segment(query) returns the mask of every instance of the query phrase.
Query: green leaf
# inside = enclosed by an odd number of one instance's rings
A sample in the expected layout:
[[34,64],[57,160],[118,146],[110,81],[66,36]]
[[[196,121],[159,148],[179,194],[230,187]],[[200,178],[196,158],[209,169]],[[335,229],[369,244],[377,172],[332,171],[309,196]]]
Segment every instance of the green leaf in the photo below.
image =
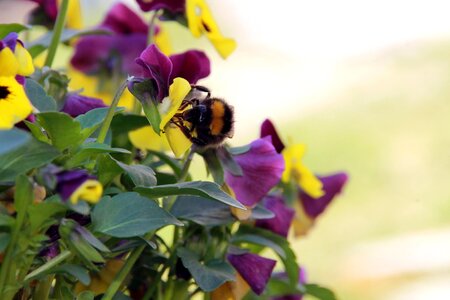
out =
[[135,130],[148,125],[148,121],[145,116],[141,116],[132,114],[121,113],[123,114],[119,114],[115,115],[113,119],[111,124],[111,128],[115,135],[126,133],[130,131]]
[[290,247],[289,242],[283,237],[270,231],[263,229],[245,225],[241,225],[237,233],[233,236],[232,241],[234,243],[249,243],[268,247],[275,251],[283,262],[291,284],[292,286],[297,285],[299,268],[297,263],[295,254]]
[[[228,148],[224,146],[225,147],[219,147],[217,150],[217,156],[221,163],[224,169],[231,173],[232,175],[237,176],[243,176],[243,172],[241,167],[240,166],[234,159],[233,155],[229,152]],[[251,148],[246,146],[245,146],[246,151],[247,151]]]
[[68,208],[66,206],[60,203],[54,202],[46,202],[48,201],[40,203],[31,205],[28,209],[29,218],[30,222],[30,226],[33,231],[37,230],[49,219],[53,216],[57,214],[65,212]]
[[224,171],[220,161],[217,154],[217,149],[208,149],[201,153],[207,167],[208,172],[210,172],[213,177],[214,181],[221,186],[224,182]]
[[[27,45],[28,52],[30,53],[33,58],[34,58],[48,48],[50,44],[53,35],[53,31],[50,31],[45,34],[36,40]],[[76,37],[87,35],[104,35],[111,34],[111,32],[107,30],[103,29],[87,29],[81,30],[65,29],[62,33],[60,40],[60,42],[66,42]]]
[[122,173],[123,173],[123,169],[117,165],[116,161],[109,155],[100,155],[97,160],[98,172],[98,178],[101,183],[105,186],[110,182],[118,175]]
[[182,168],[180,165],[179,161],[161,152],[150,150],[147,151],[150,155],[157,156],[157,157],[168,166],[171,168],[177,177],[180,177]]
[[77,295],[76,300],[94,300],[95,298],[95,294],[91,291],[85,291],[81,292],[81,293]]
[[127,237],[140,236],[150,231],[172,224],[182,226],[183,224],[170,214],[157,205],[154,201],[145,198],[134,192],[122,193],[113,197],[103,197],[99,203],[95,207],[92,213],[93,230],[99,232],[116,237]]
[[251,145],[249,144],[247,145],[236,147],[229,148],[228,151],[233,155],[238,155],[243,154],[249,151],[251,147]]
[[15,129],[7,130],[0,130],[0,155],[2,155],[18,148],[24,145],[31,140],[31,138],[30,134],[25,131],[14,128]]
[[235,273],[233,268],[229,264],[224,261],[218,260],[213,260],[205,262],[201,262],[197,254],[185,248],[181,247],[177,251],[177,255],[180,257],[183,264],[190,272],[198,285],[203,291],[209,292],[214,290],[218,287],[224,283],[228,281],[235,281]]
[[15,220],[16,219],[6,214],[2,213],[0,215],[0,227],[12,227],[14,224]]
[[153,81],[149,79],[133,81],[129,89],[132,94],[139,100],[142,105],[143,110],[146,117],[155,132],[159,135],[160,133],[160,129],[161,117],[157,105],[158,103],[155,98],[155,86]]
[[0,39],[3,39],[8,34],[12,32],[14,32],[18,33],[24,30],[27,30],[32,28],[26,25],[15,23],[10,23],[8,24],[0,24]]
[[285,280],[273,277],[272,277],[268,283],[265,290],[264,295],[276,296],[295,295],[301,295],[303,294],[299,289],[297,286],[292,286]]
[[214,226],[227,224],[235,221],[228,206],[220,202],[196,196],[179,196],[173,205],[170,212],[177,218],[182,219],[189,220],[204,226]]
[[46,135],[38,124],[33,123],[26,120],[24,120],[24,122],[29,129],[32,134],[38,141],[43,142],[49,144],[51,144],[50,140],[47,135]]
[[[98,129],[105,119],[109,109],[109,107],[102,108],[98,108],[91,110],[84,114],[77,116],[75,120],[77,120],[81,125],[82,133],[86,138],[90,136],[94,131]],[[124,108],[120,107],[115,109],[115,114],[124,111]]]
[[47,144],[39,142],[33,139],[30,142],[11,153],[8,153],[4,155],[0,155],[0,182],[3,181],[14,180],[15,177],[20,174],[41,166],[46,164],[52,161],[60,155],[60,152],[53,147]]
[[305,288],[306,294],[313,296],[320,300],[335,300],[337,299],[334,293],[330,290],[324,287],[322,287],[316,284],[305,284],[303,287]]
[[62,273],[69,274],[73,276],[78,279],[81,283],[85,285],[89,285],[91,281],[88,270],[78,265],[69,264],[65,264],[65,265],[58,266],[54,268],[49,270],[46,274],[55,274]]
[[73,119],[68,115],[64,113],[58,112],[47,112],[45,113],[41,113],[37,115],[37,119],[39,123],[47,132],[51,140],[52,144],[61,151],[69,149],[69,150],[77,147],[83,142],[84,138],[81,132],[81,125],[77,121]]
[[144,113],[152,128],[158,135],[160,134],[160,130],[161,118],[157,105],[152,101],[150,101],[147,103],[142,104],[142,106]]
[[244,206],[239,202],[223,191],[218,184],[212,182],[202,181],[194,181],[190,182],[185,182],[176,184],[164,185],[157,186],[149,188],[138,187],[134,190],[147,197],[154,198],[175,195],[189,195],[200,196],[209,199],[216,200],[231,206],[246,210],[245,206]]
[[252,209],[252,213],[250,218],[255,220],[262,219],[271,219],[275,217],[275,214],[271,211],[266,208],[260,204],[258,204]]
[[28,177],[24,175],[21,175],[16,178],[15,184],[14,201],[14,206],[18,214],[25,214],[28,207],[33,201],[33,187]]
[[150,167],[143,165],[127,165],[117,160],[113,159],[117,164],[121,168],[129,175],[135,186],[151,187],[156,185],[156,180],[155,173]]
[[131,152],[125,149],[119,148],[112,148],[106,144],[94,143],[89,143],[83,144],[75,155],[68,160],[65,165],[68,168],[73,168],[82,165],[92,158],[95,158],[98,154],[105,153],[121,153],[130,154]]
[[32,104],[36,108],[41,112],[56,111],[56,102],[54,98],[48,95],[42,86],[37,82],[31,78],[27,78],[25,85],[25,91]]
[[11,238],[11,237],[10,233],[4,232],[0,232],[0,253],[3,253],[4,251],[7,247]]

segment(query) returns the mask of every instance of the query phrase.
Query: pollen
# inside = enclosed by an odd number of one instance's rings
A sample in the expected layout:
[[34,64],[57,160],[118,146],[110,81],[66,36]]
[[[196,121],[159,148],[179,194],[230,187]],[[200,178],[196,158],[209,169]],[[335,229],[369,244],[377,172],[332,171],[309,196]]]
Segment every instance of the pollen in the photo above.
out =
[[221,132],[223,128],[224,124],[224,120],[225,108],[223,103],[219,101],[214,101],[214,102],[211,107],[212,115],[212,119],[210,128],[211,130],[211,134],[214,135],[219,135]]

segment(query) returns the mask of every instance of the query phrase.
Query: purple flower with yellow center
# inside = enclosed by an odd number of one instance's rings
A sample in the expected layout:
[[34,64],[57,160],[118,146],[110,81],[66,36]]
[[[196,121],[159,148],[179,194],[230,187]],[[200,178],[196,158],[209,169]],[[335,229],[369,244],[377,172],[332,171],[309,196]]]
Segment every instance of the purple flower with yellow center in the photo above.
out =
[[73,204],[77,204],[79,200],[83,200],[92,203],[97,203],[100,199],[102,195],[103,191],[102,185],[98,182],[94,176],[90,175],[84,170],[74,170],[70,171],[63,171],[56,174],[57,179],[56,192],[62,197],[63,201],[69,201]]
[[242,170],[243,176],[236,176],[225,170],[225,181],[233,191],[238,201],[248,207],[253,207],[279,182],[285,166],[282,155],[278,154],[271,142],[270,137],[258,139],[252,142],[248,151],[234,156],[235,161],[238,163]]
[[271,276],[273,270],[276,264],[275,260],[270,259],[251,253],[246,253],[242,254],[230,254],[226,257],[231,264],[236,270],[242,278],[250,287],[257,295],[261,295],[263,292]]
[[295,214],[295,211],[291,208],[285,205],[283,198],[280,196],[268,196],[263,199],[262,203],[264,207],[273,212],[275,216],[274,218],[257,220],[255,226],[267,229],[284,237],[287,237],[291,224]]
[[[61,1],[55,0],[28,0],[39,4],[36,8],[32,10],[29,19],[29,23],[35,25],[42,25],[51,28],[53,27],[57,17],[58,11]],[[66,19],[66,27],[74,29],[81,29],[82,27],[81,9],[79,0],[70,0],[68,5],[68,9]]]
[[66,113],[75,118],[76,117],[82,114],[84,114],[93,109],[97,108],[106,107],[106,106],[101,99],[84,96],[77,93],[68,93],[65,98],[64,106],[61,111]]
[[[129,137],[134,146],[141,149],[160,150],[165,150],[165,145],[169,144],[174,153],[178,158],[193,144],[182,132],[178,127],[170,122],[173,116],[178,112],[183,101],[191,89],[191,84],[195,84],[200,79],[209,75],[210,71],[210,63],[208,58],[203,52],[195,50],[186,51],[186,52],[168,57],[163,54],[155,45],[151,45],[136,59],[136,63],[142,68],[141,75],[152,82],[153,89],[152,94],[154,94],[161,120],[160,125],[161,136],[155,133],[159,130],[154,130],[149,126],[130,132]],[[133,89],[133,82],[129,88]],[[136,81],[142,80],[138,78]]]
[[0,41],[0,125],[0,129],[10,129],[17,123],[28,117],[31,113],[33,108],[20,82],[24,80],[23,76],[31,75],[34,71],[31,56],[18,38],[17,33],[12,32]]

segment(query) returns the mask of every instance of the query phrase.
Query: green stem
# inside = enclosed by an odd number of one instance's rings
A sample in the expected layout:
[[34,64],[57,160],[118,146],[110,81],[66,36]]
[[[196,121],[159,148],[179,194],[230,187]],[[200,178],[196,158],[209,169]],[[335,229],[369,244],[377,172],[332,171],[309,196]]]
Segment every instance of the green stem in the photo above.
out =
[[52,281],[53,281],[55,276],[53,275],[47,275],[46,278],[40,281],[35,289],[34,293],[33,294],[33,299],[48,299],[48,296],[52,285]]
[[71,256],[72,254],[69,250],[65,250],[55,257],[46,263],[27,275],[24,279],[25,282],[30,280],[39,275],[49,270],[65,260]]
[[62,0],[62,2],[60,6],[58,11],[58,15],[56,21],[53,31],[51,42],[48,49],[48,53],[45,62],[45,66],[50,67],[51,67],[56,54],[56,51],[58,47],[63,29],[65,24],[66,17],[68,8],[69,0]]
[[149,23],[148,31],[148,35],[147,39],[148,45],[151,45],[154,41],[154,37],[156,30],[156,22],[158,15],[159,17],[160,11],[158,10],[156,10],[152,16]]
[[[134,249],[129,256],[121,270],[117,273],[114,279],[109,286],[107,290],[101,300],[111,300],[117,292],[125,279],[140,256],[147,245],[148,244],[144,244],[139,247]],[[153,237],[154,232],[148,232],[144,238],[148,240]]]
[[186,159],[180,174],[178,182],[180,183],[185,181],[188,175],[188,173],[193,157],[195,150],[191,148]]
[[110,106],[106,117],[103,123],[98,136],[97,138],[97,142],[99,143],[103,143],[105,141],[106,137],[108,131],[117,106],[122,94],[126,88],[127,86],[128,81],[126,79],[119,88],[116,93]]

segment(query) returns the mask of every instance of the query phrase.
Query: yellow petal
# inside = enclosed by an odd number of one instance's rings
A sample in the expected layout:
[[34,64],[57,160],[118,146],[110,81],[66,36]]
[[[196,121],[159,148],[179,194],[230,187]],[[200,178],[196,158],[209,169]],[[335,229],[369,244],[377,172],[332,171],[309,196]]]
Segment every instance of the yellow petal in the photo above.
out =
[[323,186],[322,182],[306,167],[304,165],[300,165],[295,169],[297,169],[300,175],[298,178],[298,184],[304,192],[314,198],[318,198],[324,195]]
[[34,71],[33,61],[31,56],[28,51],[24,48],[20,42],[17,42],[14,54],[16,58],[19,65],[19,67],[17,73],[18,75],[27,76],[31,75]]
[[172,150],[176,157],[178,158],[180,157],[191,147],[192,143],[182,132],[176,125],[170,123],[165,127],[164,132],[165,130],[165,135]]
[[103,191],[103,187],[102,187],[101,183],[96,180],[91,179],[87,179],[84,183],[80,185],[70,197],[71,203],[75,204],[80,200],[84,200],[91,203],[97,203],[100,199],[102,195]]
[[188,26],[192,34],[198,38],[204,33],[222,57],[226,58],[236,49],[236,43],[233,39],[224,37],[221,32],[208,6],[204,0],[186,0],[186,15],[188,22]]
[[[82,29],[83,25],[82,18],[80,2],[79,0],[69,0],[66,19],[66,26],[67,28],[76,29]],[[62,0],[58,0],[58,7],[60,7]]]
[[236,281],[232,282],[227,282],[223,284],[218,288],[211,293],[211,300],[240,300],[244,298],[250,289],[250,288],[246,281],[242,277],[238,272],[236,275]]
[[15,124],[23,120],[28,117],[31,113],[33,108],[24,90],[23,86],[16,81],[14,77],[0,77],[0,129],[8,129],[12,128]]
[[149,150],[160,151],[165,151],[170,149],[169,145],[166,138],[162,135],[160,136],[155,133],[151,126],[146,126],[130,132],[129,133],[129,138],[131,142],[136,148]]
[[6,47],[0,51],[0,76],[14,76],[16,75],[19,68],[19,64],[14,54],[10,48]]
[[178,111],[182,102],[185,98],[191,89],[191,87],[188,81],[180,77],[176,77],[173,81],[169,88],[169,96],[165,98],[159,107],[159,111],[161,116],[161,129],[163,129],[166,125]]
[[303,157],[306,151],[306,146],[302,144],[296,144],[284,148],[282,152],[285,162],[285,169],[282,175],[282,178],[283,182],[289,182],[291,178],[292,174],[291,175],[292,171],[297,164],[297,162],[301,162],[301,160]]
[[295,216],[292,223],[292,227],[294,232],[295,237],[306,235],[306,234],[314,224],[313,220],[306,214],[301,204],[300,205],[300,201],[296,201],[294,204],[295,214]]
[[167,56],[171,55],[173,53],[172,48],[170,41],[170,38],[167,32],[163,27],[164,25],[160,23],[159,26],[159,30],[158,34],[154,36],[154,41],[157,46],[161,52],[165,54]]

